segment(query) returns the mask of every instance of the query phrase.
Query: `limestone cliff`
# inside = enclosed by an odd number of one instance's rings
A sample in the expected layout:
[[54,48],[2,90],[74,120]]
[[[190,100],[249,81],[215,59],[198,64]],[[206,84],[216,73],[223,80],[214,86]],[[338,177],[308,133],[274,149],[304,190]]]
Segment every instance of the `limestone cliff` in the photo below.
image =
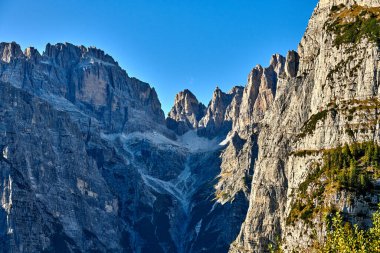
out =
[[[379,200],[378,192],[370,190],[360,194],[352,188],[336,187],[329,183],[328,177],[322,180],[316,175],[325,175],[323,169],[328,168],[325,155],[334,152],[346,144],[370,142],[379,142],[377,102],[378,101],[379,59],[378,39],[365,31],[365,26],[359,26],[357,32],[347,35],[348,27],[356,27],[356,22],[363,24],[378,15],[379,1],[321,1],[314,11],[305,34],[298,48],[299,64],[288,64],[285,70],[288,74],[279,84],[272,107],[266,112],[263,120],[259,122],[258,147],[258,157],[254,167],[248,214],[238,237],[231,247],[229,252],[263,252],[268,250],[268,243],[278,243],[276,238],[280,237],[285,251],[292,252],[292,250],[307,251],[315,239],[322,241],[325,234],[324,217],[332,208],[343,211],[349,220],[360,225],[366,225]],[[298,56],[294,54],[289,56],[290,62],[298,63]],[[329,189],[320,191],[315,186],[320,184]]]
[[233,88],[230,92],[224,93],[218,86],[214,91],[213,96],[207,108],[206,113],[199,123],[199,128],[198,133],[209,138],[218,135],[224,135],[231,129],[232,123],[226,114],[228,114],[230,110],[234,110],[230,106],[236,96],[235,105],[237,100],[241,97],[242,89],[241,87],[237,87]]
[[277,91],[282,89],[282,85],[287,79],[295,76],[298,70],[299,58],[296,52],[290,51],[286,58],[278,54],[272,56],[269,67],[256,66],[248,75],[247,83],[240,97],[235,117],[231,117],[232,127],[226,138],[226,148],[221,155],[222,161],[218,184],[215,186],[217,199],[222,203],[232,201],[237,193],[242,192],[249,199],[251,182],[254,171],[254,164],[257,157],[258,148],[257,145],[257,137],[260,130],[259,124],[267,111],[271,107],[276,96]]
[[[180,136],[165,126],[164,116],[155,90],[147,84],[127,75],[114,59],[99,49],[65,44],[47,45],[45,52],[41,54],[33,48],[27,48],[24,53],[16,43],[0,43],[0,193],[1,197],[0,218],[0,252],[158,252],[225,252],[238,233],[249,204],[243,197],[225,205],[215,203],[213,186],[220,169],[220,153],[223,148],[216,139],[199,137],[193,129]],[[206,109],[186,90],[179,98],[172,117],[195,125]]]
[[205,114],[206,107],[201,103],[197,99],[194,94],[190,91],[186,89],[176,95],[173,107],[169,113],[167,120],[167,124],[168,128],[172,129],[181,135],[185,133],[189,130],[197,129],[199,121],[202,119]]
[[[105,123],[109,125],[111,131],[133,131],[135,127],[133,122],[144,119],[144,114],[150,114],[145,119],[153,119],[145,127],[150,128],[164,124],[164,115],[155,90],[148,85],[134,78],[130,78],[124,70],[119,67],[116,61],[101,50],[94,48],[78,47],[68,43],[52,45],[48,44],[42,56],[34,48],[27,48],[24,54],[17,43],[0,43],[0,52],[2,56],[0,81],[12,83],[13,85],[35,94],[63,97],[76,105],[80,109],[92,114],[98,119],[103,118]],[[126,124],[130,120],[127,130]]]
[[0,252],[139,252],[143,253],[266,252],[269,244],[280,244],[285,252],[309,252],[313,243],[323,241],[326,234],[325,219],[335,210],[342,211],[346,220],[364,227],[371,226],[370,217],[380,200],[379,69],[380,21],[380,0],[321,0],[315,9],[297,51],[289,51],[286,57],[276,54],[272,56],[268,67],[257,66],[250,71],[245,87],[236,86],[226,93],[216,88],[207,108],[187,89],[175,96],[174,105],[166,120],[155,90],[150,85],[128,75],[111,56],[96,48],[65,44],[47,45],[43,54],[31,47],[22,51],[17,43],[0,43]]

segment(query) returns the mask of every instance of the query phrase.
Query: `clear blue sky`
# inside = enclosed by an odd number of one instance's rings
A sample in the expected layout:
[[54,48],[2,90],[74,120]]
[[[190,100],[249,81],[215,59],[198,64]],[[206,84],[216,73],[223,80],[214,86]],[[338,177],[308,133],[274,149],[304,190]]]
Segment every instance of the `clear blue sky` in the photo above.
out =
[[285,54],[289,49],[296,49],[307,25],[308,20],[318,0],[280,0],[265,1],[251,0],[32,0],[0,0],[0,41],[16,41],[23,47],[34,46],[42,52],[47,43],[68,42],[79,45],[94,46],[102,49],[114,57],[129,74],[151,84],[157,91],[165,113],[170,110],[176,93],[186,88],[191,90],[206,106],[217,84],[222,90],[227,91],[234,85],[245,85],[248,73],[256,64],[268,65],[271,55],[275,53]]

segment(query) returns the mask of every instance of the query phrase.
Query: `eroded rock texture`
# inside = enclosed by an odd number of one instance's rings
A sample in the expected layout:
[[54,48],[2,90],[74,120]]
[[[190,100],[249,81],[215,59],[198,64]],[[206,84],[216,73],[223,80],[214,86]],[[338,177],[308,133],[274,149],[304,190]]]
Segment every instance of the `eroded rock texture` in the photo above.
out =
[[248,202],[246,198],[222,206],[216,202],[213,186],[220,171],[220,153],[224,147],[218,143],[225,137],[211,138],[199,137],[196,133],[197,123],[205,113],[205,107],[196,102],[196,98],[188,90],[179,95],[172,115],[175,122],[184,122],[188,128],[181,136],[166,127],[163,113],[155,91],[149,85],[129,76],[118,65],[116,61],[101,50],[68,44],[47,45],[43,54],[32,48],[27,48],[24,53],[16,43],[1,43],[0,86],[0,141],[1,157],[0,192],[1,196],[0,227],[0,252],[204,252],[227,252],[230,243],[236,237],[248,207]]
[[[329,26],[332,18],[345,10],[362,6],[379,7],[380,1],[320,1],[311,18],[306,32],[298,48],[298,55],[292,52],[287,56],[289,64],[285,64],[286,78],[280,79],[273,104],[260,123],[257,146],[258,154],[251,186],[250,205],[246,219],[238,237],[231,247],[229,252],[267,252],[269,243],[276,243],[278,236],[283,242],[283,248],[287,252],[294,250],[305,252],[315,239],[322,240],[325,234],[324,217],[317,215],[312,217],[307,221],[300,219],[290,223],[288,219],[298,195],[300,186],[312,172],[313,164],[321,164],[323,150],[333,149],[348,143],[372,141],[379,142],[377,106],[360,107],[360,104],[377,104],[379,80],[379,52],[378,44],[364,36],[354,43],[339,43],[337,36]],[[317,202],[313,205],[323,208],[333,207],[344,212],[351,222],[366,225],[380,198],[377,192],[368,191],[362,196],[343,190],[324,195],[323,205]]]
[[184,90],[176,95],[173,107],[169,113],[167,120],[167,124],[168,128],[172,129],[178,133],[178,134],[182,135],[188,131],[192,130],[197,128],[200,120],[202,119],[205,114],[206,107],[201,103],[200,103],[192,92],[188,90]]
[[[300,203],[300,192],[312,194],[315,187],[304,184],[317,166],[323,166],[323,152],[348,144],[372,141],[379,144],[379,40],[360,32],[351,42],[339,35],[334,24],[344,25],[377,15],[372,7],[380,7],[380,1],[321,0],[314,12],[297,51],[290,51],[287,56],[273,55],[268,67],[257,66],[249,73],[245,87],[236,86],[226,93],[216,88],[208,106],[202,105],[188,89],[176,95],[174,105],[166,120],[154,88],[135,78],[129,77],[113,58],[99,49],[65,44],[48,45],[42,54],[32,47],[23,52],[17,43],[0,43],[0,252],[139,252],[143,253],[232,252],[266,252],[269,244],[281,239],[284,251],[298,250],[305,253],[314,240],[323,241],[326,230],[321,214],[316,211],[305,220],[294,215],[295,203]],[[370,191],[358,193],[346,190],[331,191],[312,201],[313,210],[324,210],[332,207],[343,212],[348,220],[365,227],[370,226],[370,217],[379,202],[380,182]]]

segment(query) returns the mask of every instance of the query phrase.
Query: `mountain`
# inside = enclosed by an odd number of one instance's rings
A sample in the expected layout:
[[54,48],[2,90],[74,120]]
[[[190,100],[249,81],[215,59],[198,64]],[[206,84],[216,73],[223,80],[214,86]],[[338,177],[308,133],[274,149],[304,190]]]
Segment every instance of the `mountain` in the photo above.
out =
[[[342,211],[346,220],[363,227],[370,226],[371,215],[379,202],[379,176],[373,166],[376,162],[364,161],[368,158],[367,151],[376,150],[379,142],[378,93],[379,81],[379,45],[380,37],[378,31],[379,25],[380,1],[332,1],[322,0],[316,7],[298,49],[299,58],[298,71],[279,82],[274,102],[260,123],[257,145],[258,149],[258,156],[254,166],[254,174],[251,187],[249,210],[238,237],[231,247],[229,252],[262,252],[268,249],[268,243],[276,244],[280,239],[284,251],[312,252],[310,248],[317,241],[323,241],[327,228],[324,220],[335,210]],[[373,25],[368,29],[368,23]]]
[[173,108],[171,110],[166,120],[168,128],[174,130],[177,134],[182,135],[190,130],[197,129],[199,121],[203,118],[205,114],[206,108],[202,103],[200,103],[192,92],[186,89],[176,95]]
[[270,244],[281,247],[285,252],[312,252],[314,246],[324,241],[328,227],[325,221],[336,211],[341,211],[345,220],[364,228],[371,227],[371,216],[380,200],[379,92],[380,1],[320,0],[297,51],[289,51],[286,57],[276,54],[272,56],[268,67],[256,66],[249,72],[245,87],[235,86],[228,93],[216,88],[208,106],[203,105],[189,89],[176,94],[173,106],[166,119],[155,91],[150,85],[128,75],[111,56],[96,48],[65,44],[48,45],[42,54],[32,47],[22,51],[17,43],[0,43],[0,192],[1,196],[0,221],[0,252],[129,252],[152,253],[243,252],[267,252]]
[[[43,54],[32,48],[27,48],[24,53],[16,43],[0,43],[0,83],[0,109],[1,121],[0,125],[1,171],[0,252],[175,252],[228,251],[229,243],[235,239],[248,208],[248,199],[243,195],[237,196],[236,201],[223,205],[216,203],[213,186],[220,171],[220,154],[225,146],[219,144],[225,137],[212,128],[215,138],[208,138],[197,135],[197,123],[206,113],[206,108],[197,102],[195,97],[189,90],[179,94],[171,114],[175,124],[184,124],[186,131],[178,132],[179,128],[172,130],[166,127],[165,119],[155,90],[147,84],[129,76],[112,58],[99,49],[65,44],[47,45]],[[213,113],[216,108],[207,110],[207,115]]]

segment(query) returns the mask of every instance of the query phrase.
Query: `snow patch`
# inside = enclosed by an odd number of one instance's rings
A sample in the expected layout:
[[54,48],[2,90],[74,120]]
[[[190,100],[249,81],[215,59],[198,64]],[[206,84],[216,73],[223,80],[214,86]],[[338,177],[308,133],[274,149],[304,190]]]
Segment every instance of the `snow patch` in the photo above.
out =
[[165,181],[145,174],[140,170],[139,172],[145,184],[150,187],[154,190],[160,193],[165,194],[169,194],[178,200],[185,214],[189,214],[190,208],[191,197],[193,193],[192,188],[193,190],[192,184],[194,183],[194,179],[192,176],[190,167],[187,160],[184,170],[181,173],[176,179],[169,181]]
[[141,175],[145,183],[155,190],[160,193],[164,193],[165,192],[170,194],[180,200],[181,198],[180,194],[172,183],[168,181],[164,181],[160,179],[141,173]]
[[2,151],[2,155],[4,159],[8,159],[9,155],[9,150],[7,145],[6,147],[4,147]]
[[146,140],[156,145],[165,145],[180,146],[178,142],[175,141],[170,139],[165,136],[154,131],[150,132],[135,132],[130,134],[124,135],[126,134],[122,134],[121,137],[123,141],[128,141],[136,139],[142,140]]
[[195,227],[195,231],[197,235],[197,237],[199,233],[202,225],[202,220],[203,222],[202,218],[196,225]]
[[192,186],[194,182],[194,178],[192,176],[191,169],[189,165],[189,159],[188,159],[185,164],[185,168],[184,169],[181,173],[176,179],[172,181],[174,185],[178,192],[180,192],[182,197],[182,202],[183,208],[186,212],[190,212],[189,208],[191,196],[193,192],[192,191],[193,187]]
[[231,137],[230,135],[226,137],[223,141],[218,144],[221,146],[225,146],[231,141],[232,137],[232,135]]
[[97,64],[105,66],[116,66],[115,64],[108,62],[103,61],[97,58],[92,57],[88,57],[88,58],[84,60],[84,61],[80,63],[79,67],[82,68],[86,69],[88,67],[92,65]]

